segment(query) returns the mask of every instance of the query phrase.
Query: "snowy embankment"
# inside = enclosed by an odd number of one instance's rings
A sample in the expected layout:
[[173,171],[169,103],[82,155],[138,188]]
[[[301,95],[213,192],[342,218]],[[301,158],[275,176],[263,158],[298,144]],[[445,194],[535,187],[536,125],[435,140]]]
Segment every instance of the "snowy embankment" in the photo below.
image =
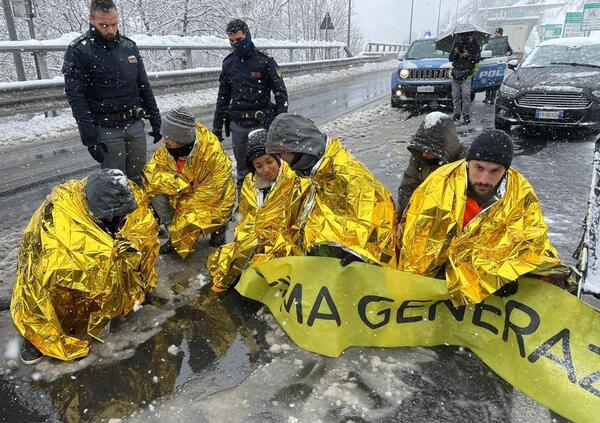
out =
[[[43,140],[47,140],[65,136],[64,131],[75,131],[77,127],[70,110],[66,108],[59,111],[58,117],[46,118],[40,114],[34,116],[30,115],[14,116],[0,120],[0,146]],[[363,74],[387,70],[392,70],[395,60],[378,63],[371,63],[342,70],[285,78],[286,85],[289,91],[295,91],[310,86],[329,83],[329,82]],[[209,88],[200,90],[157,96],[158,105],[161,111],[165,112],[177,106],[184,105],[194,108],[201,108],[213,105],[217,96],[217,88]]]

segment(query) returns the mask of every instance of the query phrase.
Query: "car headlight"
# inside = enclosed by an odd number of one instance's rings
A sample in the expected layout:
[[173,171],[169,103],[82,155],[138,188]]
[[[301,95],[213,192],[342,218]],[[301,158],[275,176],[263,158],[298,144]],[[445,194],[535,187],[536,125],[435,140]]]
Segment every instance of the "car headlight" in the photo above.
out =
[[518,89],[511,87],[505,84],[502,84],[500,88],[500,92],[506,95],[511,96],[512,96],[516,95],[519,91]]
[[596,96],[594,97],[600,98],[600,90],[595,90],[597,91],[592,91],[592,95]]
[[401,69],[399,73],[399,77],[403,79],[407,79],[409,77],[410,73],[411,72],[407,69]]

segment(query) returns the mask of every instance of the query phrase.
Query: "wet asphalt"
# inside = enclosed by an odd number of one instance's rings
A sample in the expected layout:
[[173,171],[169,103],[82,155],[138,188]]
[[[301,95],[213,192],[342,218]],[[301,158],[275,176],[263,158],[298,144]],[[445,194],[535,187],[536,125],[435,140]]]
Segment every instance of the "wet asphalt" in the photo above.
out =
[[[158,287],[142,310],[114,323],[105,344],[94,345],[90,358],[65,365],[49,358],[32,368],[0,355],[0,422],[30,421],[69,422],[107,421],[133,414],[132,421],[162,421],[153,411],[157,404],[167,407],[191,391],[197,399],[213,398],[228,390],[234,390],[273,359],[267,339],[271,330],[264,321],[255,317],[260,305],[240,297],[235,291],[216,296],[204,283],[206,257],[211,252],[206,239],[199,241],[197,253],[184,261],[172,256],[160,256],[158,264],[160,279]],[[375,412],[370,417],[339,406],[335,401],[324,407],[323,421],[407,422],[446,421],[509,421],[546,422],[562,420],[503,381],[472,355],[454,347],[441,347],[430,350],[435,359],[418,364],[418,371],[399,368],[394,371],[396,378],[411,389],[398,403],[389,403],[377,395],[368,374],[349,359],[345,372],[351,371],[369,405]],[[327,86],[303,90],[293,99],[291,110],[311,116],[333,135],[340,135],[351,150],[394,194],[408,159],[407,144],[428,109],[415,114],[388,108],[389,73],[374,73]],[[589,187],[594,134],[564,131],[533,133],[517,129],[513,132],[516,146],[514,165],[531,181],[537,192],[551,233],[551,239],[565,262],[575,263],[571,256],[579,242]],[[52,175],[52,166],[60,166],[57,154],[38,156],[26,169],[51,166],[40,173],[25,176],[31,184],[0,197],[0,208],[4,217],[0,225],[0,298],[8,298],[14,274],[18,235],[51,187],[65,178],[82,176],[94,166],[91,162],[65,176]],[[256,413],[240,421],[287,421],[286,415],[273,411],[261,414],[264,405],[292,399],[299,404],[309,399],[321,379],[304,380],[301,390],[291,377],[284,388],[272,394],[266,386]],[[473,123],[458,129],[466,145],[482,130],[493,126],[493,108],[479,103],[477,98],[473,113]],[[17,339],[7,310],[0,313],[0,344],[5,346]],[[83,150],[73,147],[66,155],[67,162],[81,162],[86,160]],[[360,110],[364,111],[364,121],[357,125],[355,120],[331,120]],[[328,359],[297,351],[317,363],[333,363]],[[210,414],[199,403],[195,421],[207,421],[202,416]],[[362,349],[361,354],[379,354],[380,350]],[[206,112],[199,119],[208,119],[211,114]],[[65,147],[53,146],[55,152]]]

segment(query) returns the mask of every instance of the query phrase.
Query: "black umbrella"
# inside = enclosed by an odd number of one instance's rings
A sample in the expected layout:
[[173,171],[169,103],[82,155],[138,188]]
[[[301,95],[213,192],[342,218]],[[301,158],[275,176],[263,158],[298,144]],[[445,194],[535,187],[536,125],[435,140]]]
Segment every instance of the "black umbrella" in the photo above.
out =
[[491,34],[473,24],[457,24],[452,30],[452,31],[445,34],[438,38],[436,42],[436,49],[441,51],[450,52],[455,44],[460,40],[464,38],[469,34],[473,33],[477,42],[480,46],[488,42]]

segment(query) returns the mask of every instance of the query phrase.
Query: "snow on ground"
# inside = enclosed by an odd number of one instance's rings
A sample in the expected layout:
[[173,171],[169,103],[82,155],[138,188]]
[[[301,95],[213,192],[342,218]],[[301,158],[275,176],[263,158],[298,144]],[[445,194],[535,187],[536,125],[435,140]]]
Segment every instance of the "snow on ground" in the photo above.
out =
[[[75,131],[77,127],[69,108],[59,110],[59,116],[52,118],[45,118],[43,114],[17,116],[0,119],[0,146],[43,140],[48,140],[65,136],[64,131]],[[313,87],[319,84],[325,84],[332,81],[373,72],[391,69],[396,64],[392,61],[377,63],[370,63],[364,65],[336,71],[290,77],[285,79],[286,85],[289,91],[299,90],[308,86]],[[164,112],[184,104],[190,107],[207,107],[213,105],[217,96],[217,88],[205,89],[157,96],[157,102],[160,110]]]

